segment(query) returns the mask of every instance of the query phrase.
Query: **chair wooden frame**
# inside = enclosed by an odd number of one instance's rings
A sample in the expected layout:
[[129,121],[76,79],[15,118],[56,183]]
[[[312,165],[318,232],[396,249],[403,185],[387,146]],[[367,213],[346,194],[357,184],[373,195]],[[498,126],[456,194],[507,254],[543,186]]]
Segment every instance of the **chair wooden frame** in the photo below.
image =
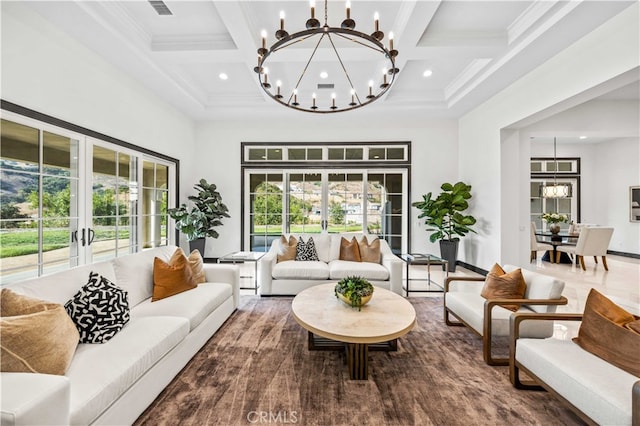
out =
[[[520,324],[526,320],[569,321],[582,321],[582,314],[572,313],[513,313],[510,318],[510,338],[509,377],[512,384],[516,389],[531,390],[546,390],[570,409],[587,424],[592,425],[598,425],[594,421],[578,408],[557,392],[516,360],[516,343],[519,338],[520,332]],[[640,426],[640,379],[634,383],[632,390],[632,426]],[[519,376],[522,371],[534,380],[522,381]]]
[[[465,326],[483,339],[483,358],[486,364],[493,366],[498,366],[509,365],[510,358],[497,358],[492,356],[492,311],[495,306],[511,305],[515,304],[536,305],[566,305],[568,302],[567,298],[563,296],[557,299],[487,299],[484,303],[483,326],[483,332],[481,334],[463,320],[456,315],[456,313],[448,309],[446,305],[446,296],[449,291],[450,283],[454,281],[460,281],[484,283],[486,277],[450,277],[445,280],[444,287],[444,295],[443,302],[445,323],[449,326]],[[449,315],[453,316],[459,321],[451,321]],[[544,315],[542,314],[532,314],[535,315]]]

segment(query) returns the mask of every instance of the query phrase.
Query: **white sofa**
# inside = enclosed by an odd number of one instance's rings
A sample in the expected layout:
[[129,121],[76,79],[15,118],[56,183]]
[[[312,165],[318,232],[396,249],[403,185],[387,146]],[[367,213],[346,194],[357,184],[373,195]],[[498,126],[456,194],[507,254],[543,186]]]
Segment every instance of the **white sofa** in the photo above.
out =
[[[350,241],[354,235],[359,242],[364,234],[293,234],[299,240],[301,236],[306,243],[311,236],[313,238],[319,261],[292,261],[277,262],[277,255],[280,250],[280,239],[274,240],[269,250],[258,262],[257,268],[259,292],[262,296],[273,295],[294,295],[311,286],[325,283],[334,282],[351,275],[359,275],[369,280],[373,285],[381,287],[402,295],[403,261],[394,254],[385,240],[380,239],[381,260],[379,264],[375,263],[339,260],[341,238],[344,237]],[[366,235],[368,243],[378,238],[376,236]]]
[[[445,323],[450,326],[464,325],[483,338],[483,358],[488,365],[506,365],[510,362],[508,358],[495,358],[492,354],[492,338],[509,336],[509,321],[512,311],[500,306],[505,305],[521,304],[517,312],[536,312],[540,313],[555,312],[557,305],[567,304],[567,299],[561,295],[564,288],[565,283],[552,277],[522,269],[522,274],[526,284],[526,291],[523,299],[486,299],[480,295],[486,278],[480,277],[451,276],[445,280],[444,297],[444,315]],[[546,322],[534,322],[530,321],[523,331],[523,335],[533,337],[550,337],[553,333],[553,324]],[[519,268],[512,265],[503,265],[504,272],[511,272]],[[450,314],[460,321],[451,321]]]
[[[530,319],[543,320],[552,325],[556,321],[580,321],[583,314],[563,313],[535,314],[515,313],[510,318],[511,337],[510,348],[510,380],[515,387],[521,389],[545,389],[562,401],[582,419],[589,424],[608,425],[640,425],[640,379],[587,351],[569,339],[545,338],[547,339],[527,338],[522,336],[521,329]],[[617,303],[635,315],[640,315],[639,305]],[[521,370],[534,380],[522,381],[520,377]]]
[[99,263],[79,267],[8,286],[17,293],[57,303],[64,304],[87,282],[90,271],[97,272],[128,292],[131,319],[127,325],[108,342],[101,344],[79,344],[65,376],[27,373],[1,373],[1,425],[88,424],[120,425],[133,423],[138,417],[235,310],[239,302],[239,268],[234,265],[204,264],[207,282],[191,290],[151,303],[153,284],[153,261],[156,256],[168,262],[176,246],[165,246]]

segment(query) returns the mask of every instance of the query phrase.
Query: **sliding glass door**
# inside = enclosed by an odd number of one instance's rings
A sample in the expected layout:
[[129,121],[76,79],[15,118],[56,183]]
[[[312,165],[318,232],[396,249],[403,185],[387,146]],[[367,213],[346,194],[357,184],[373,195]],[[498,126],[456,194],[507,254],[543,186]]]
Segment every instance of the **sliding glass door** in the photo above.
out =
[[175,180],[175,164],[137,151],[33,120],[14,117],[2,120],[0,148],[0,284],[34,277],[83,264],[104,260],[138,251],[143,248],[169,244],[175,235],[167,230],[167,208],[175,189],[168,183]]
[[245,211],[245,247],[255,251],[267,251],[273,239],[284,233],[342,233],[346,232],[375,234],[387,240],[394,251],[399,252],[406,250],[407,220],[405,213],[407,202],[407,170],[355,170],[333,169],[329,170],[245,170],[245,206],[250,206]]

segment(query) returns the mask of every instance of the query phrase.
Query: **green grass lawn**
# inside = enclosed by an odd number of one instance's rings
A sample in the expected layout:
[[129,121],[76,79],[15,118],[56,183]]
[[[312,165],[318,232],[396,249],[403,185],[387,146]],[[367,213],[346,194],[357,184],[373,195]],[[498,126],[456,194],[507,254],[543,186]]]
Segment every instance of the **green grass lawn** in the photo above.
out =
[[[0,233],[0,258],[5,258],[38,253],[38,230],[11,230],[6,232]],[[67,247],[70,243],[70,231],[67,229],[46,229],[44,234],[43,251],[48,251]],[[102,241],[115,239],[115,230],[111,229],[96,229],[94,241]],[[129,230],[121,230],[119,238],[129,238]]]

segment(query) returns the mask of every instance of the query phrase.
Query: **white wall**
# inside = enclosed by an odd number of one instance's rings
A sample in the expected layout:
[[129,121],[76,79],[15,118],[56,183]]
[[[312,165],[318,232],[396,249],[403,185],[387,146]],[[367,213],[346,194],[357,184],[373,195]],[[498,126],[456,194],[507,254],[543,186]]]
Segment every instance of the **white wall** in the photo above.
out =
[[[637,2],[620,14],[537,68],[460,119],[459,132],[459,174],[461,178],[473,185],[476,192],[476,199],[471,213],[486,222],[482,234],[463,239],[462,260],[488,270],[494,262],[513,263],[523,265],[528,264],[528,257],[522,247],[529,244],[529,232],[527,227],[529,222],[528,205],[523,205],[529,186],[528,152],[506,148],[504,153],[520,152],[520,156],[513,159],[520,162],[520,167],[512,167],[508,174],[503,173],[501,138],[501,130],[509,128],[512,124],[556,106],[587,90],[640,66],[640,47],[638,19],[639,11]],[[503,220],[506,210],[518,215],[518,220]],[[518,182],[517,205],[510,209],[514,202],[514,181]],[[472,245],[475,249],[467,250],[466,245]],[[514,144],[520,138],[510,138]]]
[[[208,240],[206,252],[209,257],[222,255],[241,247],[241,170],[240,166],[241,142],[328,142],[411,141],[413,154],[411,201],[419,200],[423,193],[438,190],[442,182],[455,180],[457,173],[456,162],[457,154],[457,123],[453,120],[420,121],[416,120],[391,120],[384,122],[362,122],[349,112],[335,116],[313,116],[296,112],[295,119],[277,122],[256,120],[215,122],[202,122],[197,125],[196,136],[199,154],[195,168],[201,174],[191,179],[203,177],[217,184],[225,202],[230,209],[231,219],[225,219],[218,240]],[[411,246],[414,251],[438,254],[440,249],[429,243],[424,227],[417,227],[418,210],[412,207],[411,216],[412,237]]]
[[193,168],[194,126],[192,121],[126,75],[103,60],[80,43],[56,29],[34,12],[18,2],[2,2],[1,44],[2,73],[1,77],[2,99],[19,105],[178,159],[184,171]]

